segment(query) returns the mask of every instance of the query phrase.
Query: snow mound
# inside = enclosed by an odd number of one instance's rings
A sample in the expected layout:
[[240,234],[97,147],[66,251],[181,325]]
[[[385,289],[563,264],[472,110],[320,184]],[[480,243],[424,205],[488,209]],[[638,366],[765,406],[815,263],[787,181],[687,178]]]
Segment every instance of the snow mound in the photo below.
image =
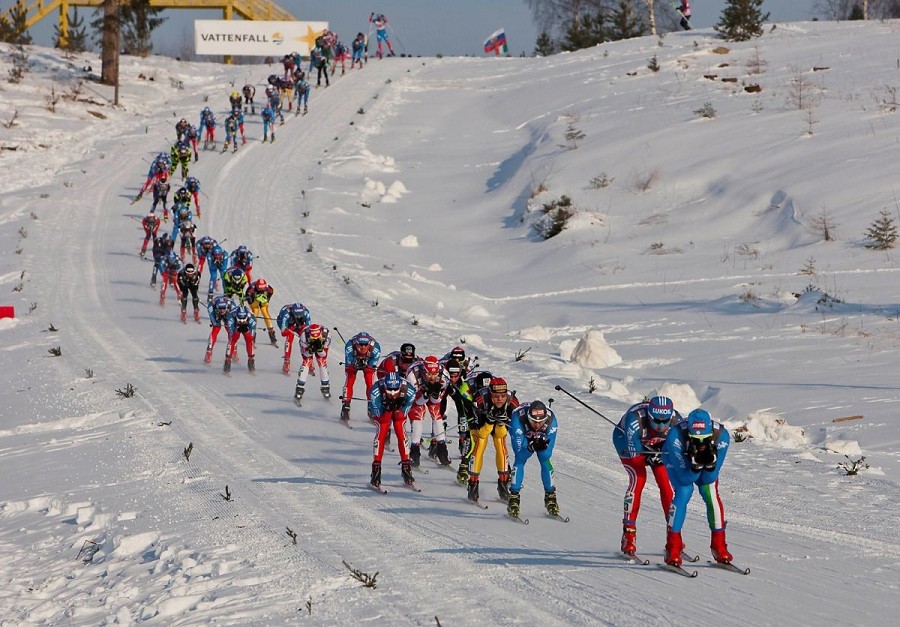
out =
[[862,455],[862,451],[859,445],[858,441],[853,440],[833,439],[826,439],[822,446],[827,451],[833,452],[838,454],[857,457]]
[[785,419],[773,413],[763,411],[751,413],[746,424],[747,431],[752,438],[758,442],[764,441],[782,448],[805,448],[808,444],[807,438],[802,428],[789,425]]
[[418,241],[416,236],[412,235],[408,235],[400,240],[399,245],[403,247],[418,247]]
[[685,417],[692,411],[700,407],[701,403],[698,397],[691,386],[686,384],[665,383],[652,395],[659,395],[668,397],[672,400],[675,408]]
[[621,363],[622,359],[607,343],[602,332],[598,330],[589,330],[576,344],[567,359],[585,368],[605,368]]
[[553,333],[541,326],[534,326],[519,331],[518,336],[523,339],[534,341],[547,341],[551,339]]

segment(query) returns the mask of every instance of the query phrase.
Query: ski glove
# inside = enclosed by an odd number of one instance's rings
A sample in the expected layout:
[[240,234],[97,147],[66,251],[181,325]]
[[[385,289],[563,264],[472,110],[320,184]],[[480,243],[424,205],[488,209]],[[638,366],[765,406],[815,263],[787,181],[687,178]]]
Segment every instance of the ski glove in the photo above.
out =
[[537,452],[542,451],[547,449],[549,445],[548,440],[544,437],[539,437],[529,441],[527,449],[533,452]]

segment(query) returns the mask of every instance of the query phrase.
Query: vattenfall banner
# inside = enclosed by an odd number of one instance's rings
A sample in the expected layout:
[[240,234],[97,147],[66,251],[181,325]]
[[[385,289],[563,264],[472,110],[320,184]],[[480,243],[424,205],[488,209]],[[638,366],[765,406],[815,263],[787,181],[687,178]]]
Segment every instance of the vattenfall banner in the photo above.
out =
[[280,57],[292,52],[308,55],[310,50],[315,46],[315,39],[324,31],[328,29],[328,22],[285,21],[200,20],[195,20],[195,46],[197,54],[225,55],[266,56]]

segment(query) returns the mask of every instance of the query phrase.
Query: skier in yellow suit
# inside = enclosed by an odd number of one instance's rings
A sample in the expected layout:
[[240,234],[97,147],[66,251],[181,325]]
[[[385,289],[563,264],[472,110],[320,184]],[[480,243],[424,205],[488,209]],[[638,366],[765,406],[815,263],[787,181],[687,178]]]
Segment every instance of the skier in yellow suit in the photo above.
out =
[[276,337],[272,318],[269,311],[269,303],[275,290],[269,285],[265,279],[260,278],[248,286],[245,296],[245,300],[249,305],[254,315],[258,318],[262,317],[265,322],[267,328],[270,341],[274,346],[278,345]]

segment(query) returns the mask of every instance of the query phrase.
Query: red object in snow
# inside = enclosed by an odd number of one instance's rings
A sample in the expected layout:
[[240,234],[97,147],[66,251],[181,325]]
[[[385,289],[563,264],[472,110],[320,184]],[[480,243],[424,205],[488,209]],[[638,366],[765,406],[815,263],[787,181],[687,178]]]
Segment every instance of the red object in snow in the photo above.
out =
[[0,319],[5,318],[15,318],[14,307],[12,306],[0,306]]

